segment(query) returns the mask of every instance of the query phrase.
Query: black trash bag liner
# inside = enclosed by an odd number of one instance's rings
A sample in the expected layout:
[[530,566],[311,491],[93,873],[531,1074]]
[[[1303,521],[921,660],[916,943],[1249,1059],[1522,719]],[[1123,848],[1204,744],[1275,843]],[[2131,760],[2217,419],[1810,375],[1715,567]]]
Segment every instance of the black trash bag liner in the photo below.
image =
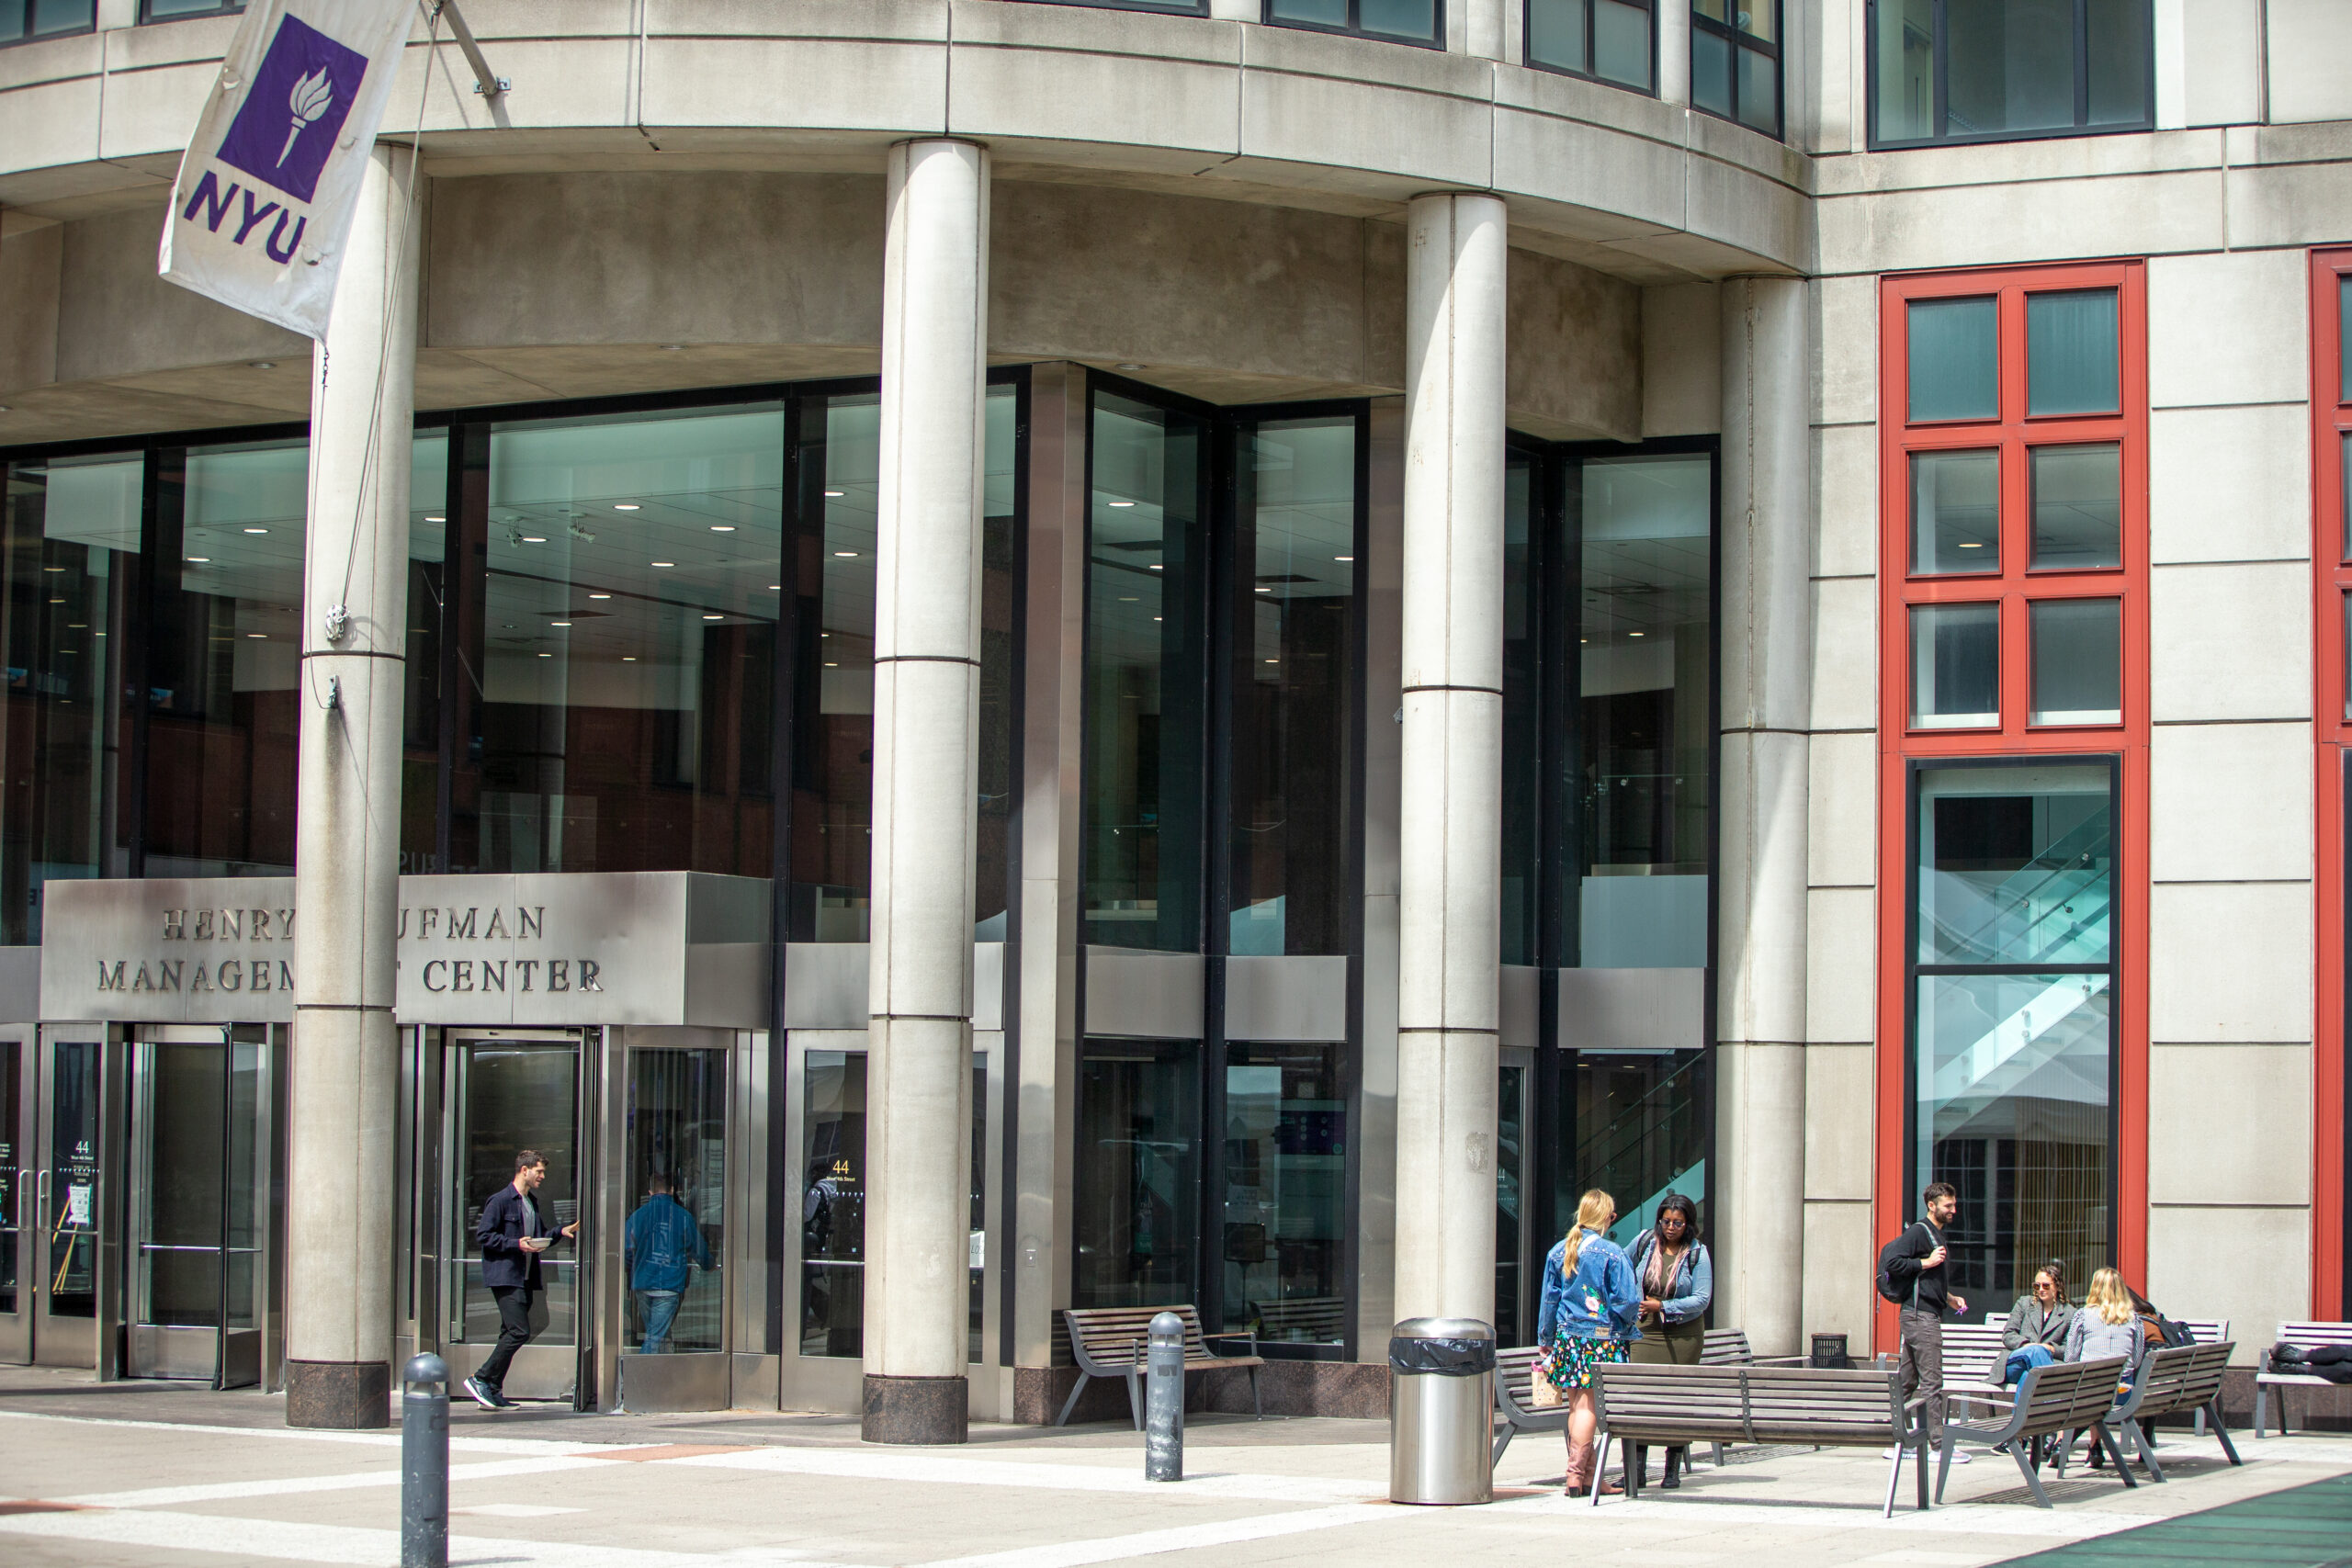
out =
[[1408,1374],[1430,1374],[1460,1377],[1489,1372],[1497,1368],[1496,1344],[1490,1339],[1440,1337],[1423,1338],[1392,1337],[1387,1352],[1392,1371]]

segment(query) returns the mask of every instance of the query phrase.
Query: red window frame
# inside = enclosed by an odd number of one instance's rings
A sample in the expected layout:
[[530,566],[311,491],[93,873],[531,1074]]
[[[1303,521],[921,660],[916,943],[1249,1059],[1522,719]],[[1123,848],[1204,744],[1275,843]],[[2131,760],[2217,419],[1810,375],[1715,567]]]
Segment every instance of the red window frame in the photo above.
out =
[[2352,593],[2352,562],[2347,562],[2344,443],[2352,431],[2352,401],[2344,398],[2340,278],[2352,275],[2352,249],[2313,251],[2310,259],[2313,510],[2316,931],[2312,1311],[2316,1319],[2342,1318],[2346,1307],[2346,752],[2352,730],[2346,717],[2346,594]]
[[[2112,1025],[2116,1037],[2113,1101],[2116,1263],[2128,1279],[2145,1283],[2146,1229],[2149,674],[2148,402],[2145,271],[2143,263],[2129,260],[1890,276],[1880,281],[1880,521],[1879,843],[1874,1241],[1883,1241],[1912,1217],[1917,1198],[1905,1157],[1911,1035],[1907,961],[1911,927],[1910,763],[1919,761],[2056,756],[2119,758]],[[2113,288],[2118,296],[2119,411],[2109,415],[2027,414],[2026,295],[2097,288]],[[2120,722],[2071,725],[2030,724],[2030,604],[2066,597],[2121,600]],[[2112,442],[2120,447],[2121,566],[2105,569],[2031,570],[2030,449],[2041,446]],[[1999,725],[1974,728],[1912,729],[1909,610],[1917,604],[1999,604]],[[1987,297],[1997,298],[1998,413],[1993,420],[1908,422],[1907,306],[1914,300]],[[1911,571],[1911,454],[1999,449],[1999,570],[1926,576]],[[1875,1297],[1874,1337],[1883,1349],[1896,1341],[1896,1309]]]

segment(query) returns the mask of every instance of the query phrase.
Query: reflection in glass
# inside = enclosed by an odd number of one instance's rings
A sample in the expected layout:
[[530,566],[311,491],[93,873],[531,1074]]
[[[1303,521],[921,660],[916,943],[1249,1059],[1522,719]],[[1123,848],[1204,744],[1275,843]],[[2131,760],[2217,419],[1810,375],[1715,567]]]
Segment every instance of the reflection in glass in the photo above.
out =
[[1696,1049],[1635,1054],[1576,1054],[1573,1067],[1559,1074],[1558,1125],[1569,1133],[1575,1154],[1556,1160],[1552,1211],[1564,1227],[1584,1190],[1599,1186],[1614,1197],[1620,1213],[1610,1238],[1624,1246],[1653,1221],[1657,1201],[1672,1190],[1704,1203],[1707,1195],[1705,1054]]
[[1701,966],[1706,964],[1710,735],[1713,662],[1711,626],[1712,464],[1707,456],[1680,454],[1587,459],[1577,491],[1582,522],[1580,668],[1583,823],[1580,896],[1581,964],[1587,967]]
[[7,0],[0,6],[0,44],[25,39],[49,37],[92,29],[96,0],[33,0],[28,7],[23,0]]
[[1081,1053],[1073,1179],[1075,1260],[1071,1302],[1080,1307],[1154,1305],[1195,1301],[1201,1188],[1198,1135],[1200,1123],[1198,1043],[1088,1038]]
[[[485,1345],[496,1340],[501,1326],[495,1299],[482,1282],[482,1265],[474,1236],[482,1209],[501,1187],[513,1184],[516,1155],[526,1148],[545,1158],[548,1177],[531,1196],[544,1222],[559,1229],[581,1219],[577,1158],[578,1046],[469,1042],[454,1052],[457,1145],[451,1191],[449,1338]],[[532,1299],[533,1347],[573,1342],[578,1320],[578,1246],[560,1241],[539,1257],[544,1291]]]
[[224,1172],[228,1046],[217,1043],[142,1043],[146,1068],[137,1124],[146,1132],[145,1147],[136,1152],[143,1167],[143,1211],[134,1215],[133,1322],[173,1326],[220,1327],[223,1304]]
[[1540,875],[1537,837],[1543,773],[1540,704],[1542,652],[1538,640],[1538,592],[1532,547],[1534,465],[1527,454],[1514,450],[1506,458],[1503,596],[1503,727],[1500,829],[1501,903],[1501,963],[1516,964],[1536,964],[1537,918]]
[[1299,23],[1317,27],[1342,28],[1348,26],[1348,0],[1271,0],[1267,15],[1269,21]]
[[1358,0],[1358,21],[1361,31],[1381,36],[1420,40],[1433,40],[1436,30],[1436,0]]
[[865,1182],[867,1132],[867,1055],[863,1052],[809,1051],[804,1066],[801,1323],[799,1353],[804,1356],[854,1357],[862,1355]]
[[1912,456],[1912,571],[1918,574],[1999,570],[1999,455],[1997,451],[1918,453]]
[[1340,1346],[1346,1332],[1348,1285],[1343,1266],[1346,1229],[1346,1097],[1340,1079],[1341,1044],[1235,1043],[1228,1044],[1225,1083],[1223,1233],[1224,1328],[1230,1333],[1253,1328],[1261,1342]]
[[2117,296],[2112,288],[2030,294],[2027,302],[2029,414],[2039,415],[2115,412],[2120,409]]
[[987,1124],[987,1055],[976,1051],[971,1066],[970,1201],[967,1239],[967,1360],[976,1365],[986,1361],[983,1338],[985,1308]]
[[0,1040],[0,1315],[17,1312],[19,1225],[24,1213],[23,1196],[30,1185],[21,1163],[27,1153],[20,1142],[24,1129],[21,1118],[20,1043]]
[[1198,417],[1097,390],[1093,402],[1090,513],[1084,799],[1085,942],[1103,946],[1198,952],[1201,942],[1201,845],[1204,840],[1207,430]]
[[1012,385],[993,385],[987,389],[985,402],[978,734],[977,766],[978,811],[975,897],[976,940],[1003,940],[1006,935],[1018,738],[1015,674],[1016,618],[1015,535],[1019,486],[1016,464],[1017,391]]
[[1780,128],[1780,64],[1778,59],[1755,49],[1742,48],[1739,51],[1739,120],[1765,135],[1778,135]]
[[1355,750],[1355,419],[1337,417],[1265,422],[1241,433],[1236,558],[1250,565],[1235,573],[1233,615],[1230,953],[1261,955],[1344,953],[1349,946],[1351,759]]
[[1726,37],[1707,29],[1694,28],[1691,35],[1691,91],[1693,106],[1727,118],[1733,114],[1733,78],[1735,47]]
[[2145,0],[2086,0],[2086,26],[2089,127],[2146,125],[2150,120],[2148,69],[2153,46],[2148,33],[2152,9]]
[[2041,725],[2120,723],[2120,599],[2068,599],[2040,600],[2030,603],[2031,674],[2032,679],[2031,722]]
[[794,539],[799,637],[793,771],[792,922],[798,941],[854,942],[866,940],[870,882],[876,554],[878,533],[878,393],[859,392],[807,400],[799,410],[802,525]]
[[442,707],[441,635],[447,586],[446,554],[449,439],[445,430],[419,430],[412,443],[406,656],[403,701],[401,869],[403,874],[441,872],[437,851],[438,764]]
[[1926,140],[1938,133],[1934,111],[1934,0],[1880,0],[1874,11],[1876,65],[1875,130],[1882,142]]
[[2120,448],[2115,444],[2034,447],[2030,453],[2033,527],[2032,567],[2037,570],[2115,568],[2120,565]]
[[1528,0],[1526,21],[1526,53],[1531,63],[1581,73],[1589,71],[1587,45],[1588,0]]
[[1953,136],[2069,129],[2075,124],[2074,90],[2074,0],[1971,0],[1944,9],[1949,53],[1946,87],[1948,130]]
[[1646,91],[1650,85],[1651,20],[1647,6],[1628,4],[1623,0],[1593,0],[1593,74],[1605,81]]
[[1998,671],[1998,605],[1995,604],[1915,605],[1910,610],[1912,669],[1911,726],[1916,728],[1991,728],[1999,724]]
[[1497,1213],[1495,1329],[1498,1345],[1514,1346],[1528,1343],[1532,1328],[1523,1325],[1522,1289],[1527,1271],[1525,1256],[1528,1157],[1526,1115],[1526,1066],[1506,1065],[1499,1068],[1496,1176]]
[[294,861],[303,547],[307,498],[307,446],[300,443],[190,449],[176,468],[167,459],[157,511],[153,611],[147,630],[149,703],[146,876],[291,874]]
[[625,1181],[631,1207],[623,1236],[623,1266],[629,1293],[623,1344],[640,1354],[724,1350],[724,1288],[718,1270],[724,1251],[724,1197],[726,1175],[726,1051],[716,1048],[634,1050],[628,1055]]
[[1991,419],[1998,417],[1996,300],[1993,296],[1954,299],[1918,299],[1907,305],[1908,419],[1913,422]]
[[481,672],[471,743],[479,763],[461,762],[451,828],[456,869],[497,872],[688,870],[762,876],[770,871],[772,694],[782,521],[783,415],[775,404],[492,426],[490,437]]
[[2059,1258],[2074,1280],[2109,1261],[2111,979],[2106,973],[1920,976],[1917,983],[1916,1123],[1919,1162],[1911,1190],[1942,1180],[1958,1189],[1960,1214],[1949,1235],[1948,1282],[1978,1300],[1998,1303],[2019,1293],[2041,1260]]
[[1918,773],[1919,964],[2102,964],[2110,961],[2114,848],[2109,770],[2100,766],[1934,767]]
[[50,1177],[43,1216],[48,1228],[46,1313],[54,1317],[90,1318],[96,1314],[96,1264],[102,1235],[98,1153],[101,1132],[99,1091],[100,1046],[96,1042],[60,1041],[51,1043]]
[[119,712],[125,626],[140,555],[142,461],[134,455],[6,465],[0,510],[0,668],[5,668],[5,724],[0,724],[0,778],[8,781],[6,810],[0,810],[0,944],[31,944],[40,942],[42,890],[48,880],[128,874],[130,866],[118,792],[118,760],[127,740],[128,717]]

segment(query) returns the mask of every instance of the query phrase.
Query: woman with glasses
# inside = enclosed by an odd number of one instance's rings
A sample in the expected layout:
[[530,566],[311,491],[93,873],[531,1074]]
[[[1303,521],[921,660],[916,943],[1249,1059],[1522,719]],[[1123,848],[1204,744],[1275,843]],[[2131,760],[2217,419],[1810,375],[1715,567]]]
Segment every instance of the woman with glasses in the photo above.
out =
[[[1627,1253],[1641,1292],[1638,1323],[1642,1335],[1631,1347],[1631,1359],[1637,1362],[1697,1365],[1702,1357],[1705,1314],[1712,1301],[1712,1262],[1700,1234],[1700,1221],[1694,1201],[1671,1190],[1660,1199],[1652,1227],[1637,1235]],[[1664,1488],[1677,1489],[1688,1450],[1684,1444],[1667,1448]],[[1631,1462],[1645,1465],[1645,1449],[1635,1446]]]
[[2041,1266],[2034,1274],[2030,1293],[2019,1297],[2009,1313],[2003,1334],[2007,1352],[2002,1377],[2003,1383],[2014,1383],[2031,1367],[2048,1365],[2063,1358],[2076,1311],[2067,1301],[2063,1266],[2054,1259]]

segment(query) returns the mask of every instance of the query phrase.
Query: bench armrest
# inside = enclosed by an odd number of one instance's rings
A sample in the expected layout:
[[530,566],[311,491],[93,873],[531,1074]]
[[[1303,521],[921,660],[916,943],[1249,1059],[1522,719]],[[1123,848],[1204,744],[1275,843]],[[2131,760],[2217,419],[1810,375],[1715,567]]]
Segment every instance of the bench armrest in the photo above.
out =
[[1803,1355],[1771,1357],[1753,1357],[1749,1364],[1755,1366],[1804,1366],[1809,1364],[1810,1357]]
[[1240,1340],[1248,1346],[1250,1354],[1254,1355],[1258,1354],[1257,1337],[1254,1329],[1203,1334],[1204,1344],[1212,1344],[1219,1340]]

